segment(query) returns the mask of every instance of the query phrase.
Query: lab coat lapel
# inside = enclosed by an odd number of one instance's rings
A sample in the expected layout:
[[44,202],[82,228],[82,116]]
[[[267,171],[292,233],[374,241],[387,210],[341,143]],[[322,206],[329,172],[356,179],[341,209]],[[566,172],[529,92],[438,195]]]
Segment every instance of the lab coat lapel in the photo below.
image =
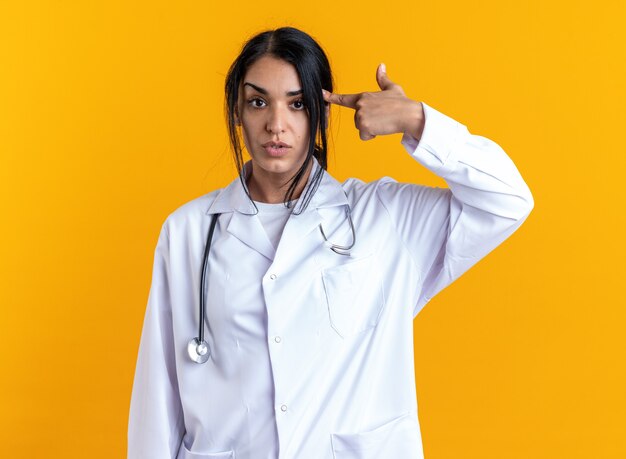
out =
[[311,209],[299,215],[292,214],[286,224],[283,230],[277,251],[281,253],[292,253],[296,246],[301,245],[305,239],[312,231],[316,229],[323,220],[323,218],[317,209]]
[[[312,232],[319,228],[320,223],[323,223],[324,218],[318,209],[343,205],[348,203],[347,197],[340,183],[324,170],[323,175],[317,190],[311,199],[305,211],[299,214],[292,214],[289,219],[283,231],[277,251],[276,256],[281,256],[281,254],[292,255],[300,247],[304,248],[305,242]],[[321,167],[315,158],[313,158],[313,166],[308,180],[307,187],[310,185],[314,175]],[[305,193],[302,193],[294,208],[299,210],[301,201],[304,197]],[[318,229],[318,235],[316,239],[316,243],[323,244],[323,239]]]
[[271,261],[275,255],[275,250],[269,239],[261,222],[257,215],[248,215],[235,211],[227,227],[227,231],[245,244],[263,255]]
[[[249,197],[239,176],[220,192],[207,211],[209,215],[217,213],[233,213],[227,225],[226,231],[238,239],[244,244],[263,255],[271,261],[275,255],[275,250],[266,233],[257,215],[257,211]],[[251,171],[251,165],[248,161],[244,166],[243,175],[246,179]]]
[[[277,253],[269,239],[257,215],[257,211],[247,194],[241,179],[237,177],[219,194],[208,209],[207,214],[232,212],[232,217],[227,227],[227,231],[251,248],[273,261]],[[318,227],[324,220],[318,209],[348,204],[347,197],[340,183],[324,170],[323,175],[317,190],[311,199],[305,211],[300,214],[292,214],[285,227],[279,244],[278,252],[290,254],[302,243],[305,237]],[[313,157],[313,166],[307,182],[307,188],[311,183],[312,179],[321,166]],[[247,178],[251,170],[251,161],[244,164],[243,177]],[[298,210],[305,193],[303,192],[293,208]]]

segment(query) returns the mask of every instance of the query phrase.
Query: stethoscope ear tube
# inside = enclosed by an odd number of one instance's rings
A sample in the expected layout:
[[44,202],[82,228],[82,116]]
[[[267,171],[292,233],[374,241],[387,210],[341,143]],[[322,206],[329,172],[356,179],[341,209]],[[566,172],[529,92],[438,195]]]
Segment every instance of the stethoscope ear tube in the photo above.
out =
[[191,360],[197,363],[205,363],[209,358],[211,353],[207,343],[204,339],[205,293],[208,259],[210,251],[210,247],[215,227],[220,214],[214,214],[207,238],[203,259],[203,263],[200,286],[200,297],[199,320],[198,322],[199,326],[198,337],[194,337],[188,344],[188,352]]
[[343,246],[334,244],[328,240],[321,224],[321,222],[319,226],[320,230],[325,241],[330,244],[330,249],[337,254],[342,255],[350,256],[350,251],[354,246],[356,242],[356,235],[354,226],[353,221],[351,215],[351,209],[349,205],[346,205],[345,209],[347,218],[348,218],[351,230],[352,236],[352,243],[348,246]]

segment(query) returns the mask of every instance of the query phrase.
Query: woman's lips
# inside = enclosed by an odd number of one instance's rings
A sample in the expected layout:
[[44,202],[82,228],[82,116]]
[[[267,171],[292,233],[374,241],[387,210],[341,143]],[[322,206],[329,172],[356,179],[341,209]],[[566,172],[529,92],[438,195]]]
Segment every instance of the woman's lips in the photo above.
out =
[[287,153],[290,148],[291,147],[273,147],[268,145],[264,147],[265,150],[270,156],[275,157],[279,157],[283,156]]

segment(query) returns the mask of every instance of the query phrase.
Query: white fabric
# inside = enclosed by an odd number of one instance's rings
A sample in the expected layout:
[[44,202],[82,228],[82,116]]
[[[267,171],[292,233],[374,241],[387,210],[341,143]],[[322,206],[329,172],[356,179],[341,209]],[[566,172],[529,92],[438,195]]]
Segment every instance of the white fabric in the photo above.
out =
[[274,248],[277,248],[284,227],[293,209],[296,200],[288,202],[293,206],[287,208],[283,202],[274,204],[254,201],[258,209],[258,216],[267,235]]
[[[449,189],[398,182],[386,176],[369,184],[354,178],[340,183],[326,173],[306,212],[290,216],[276,249],[270,242],[238,177],[227,187],[192,200],[169,215],[163,225],[155,250],[153,277],[145,315],[132,394],[128,432],[128,458],[345,459],[417,459],[423,457],[416,394],[413,347],[413,319],[432,298],[512,234],[528,216],[534,204],[532,194],[507,154],[493,140],[470,134],[466,127],[423,103],[426,119],[420,142],[405,134],[400,142],[415,161],[445,179]],[[207,294],[206,337],[213,356],[203,366],[189,361],[186,343],[197,334],[198,295],[203,253],[211,216],[220,213],[210,253]],[[357,241],[350,257],[330,251],[319,230],[320,222],[332,243],[350,244],[351,235],[344,204],[351,206]],[[380,152],[381,164],[391,152]]]

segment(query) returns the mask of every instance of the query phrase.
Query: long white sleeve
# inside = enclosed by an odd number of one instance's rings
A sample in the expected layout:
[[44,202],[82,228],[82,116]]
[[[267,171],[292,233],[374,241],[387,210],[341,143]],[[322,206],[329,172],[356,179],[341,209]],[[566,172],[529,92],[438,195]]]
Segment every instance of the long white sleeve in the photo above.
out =
[[152,280],[142,331],[131,398],[128,429],[128,459],[155,459],[164,458],[171,459],[176,457],[184,432],[183,415],[178,386],[174,355],[171,303],[169,283],[169,238],[164,224],[161,231],[155,251]]
[[406,134],[402,137],[402,144],[415,160],[445,180],[450,189],[401,183],[389,178],[382,179],[377,191],[395,226],[416,264],[421,277],[421,290],[413,311],[414,318],[427,302],[511,235],[525,220],[534,206],[532,194],[512,161],[498,144],[482,136],[472,135],[464,125],[423,103],[425,125],[420,142]]

